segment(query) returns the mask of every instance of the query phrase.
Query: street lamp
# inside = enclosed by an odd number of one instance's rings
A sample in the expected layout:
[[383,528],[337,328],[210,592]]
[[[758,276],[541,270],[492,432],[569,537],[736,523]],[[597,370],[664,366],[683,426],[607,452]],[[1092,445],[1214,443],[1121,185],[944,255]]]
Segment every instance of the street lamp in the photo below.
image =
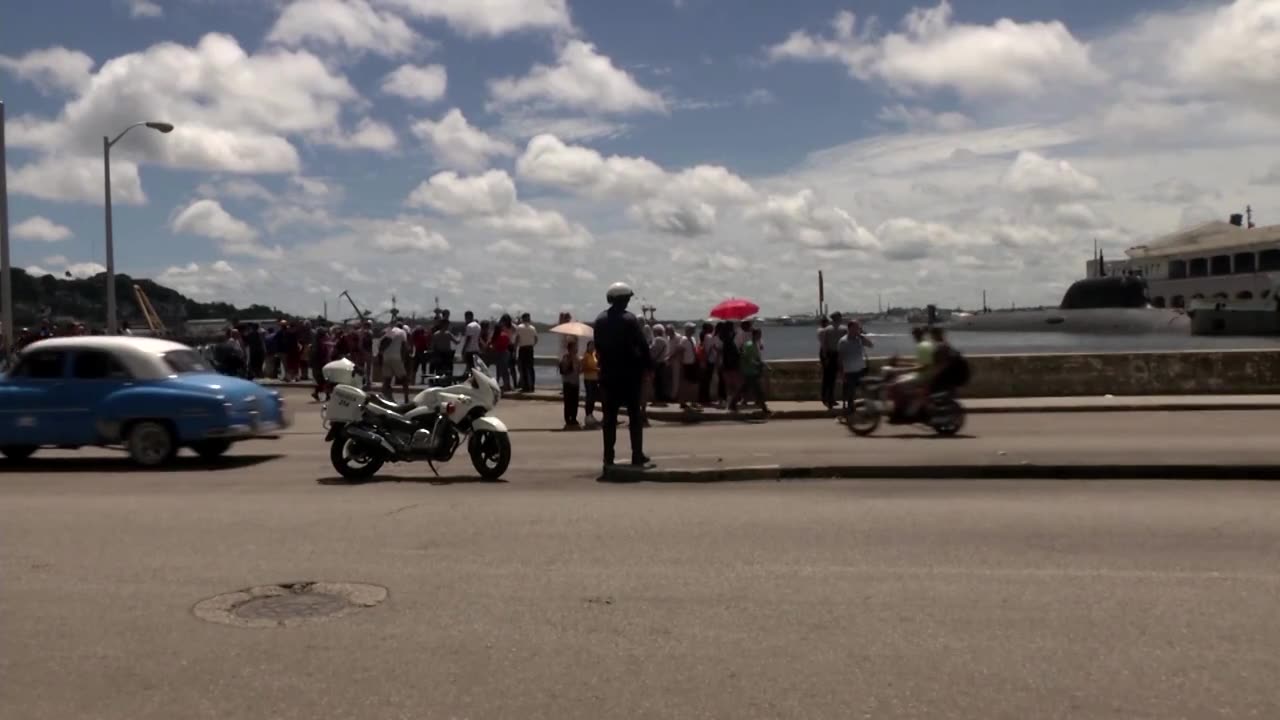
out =
[[144,126],[165,134],[170,132],[175,128],[171,123],[163,122],[150,121],[135,123],[127,127],[113,139],[103,136],[104,179],[105,204],[105,227],[107,294],[107,335],[118,334],[118,320],[116,308],[116,286],[115,279],[110,172],[110,148],[135,127]]

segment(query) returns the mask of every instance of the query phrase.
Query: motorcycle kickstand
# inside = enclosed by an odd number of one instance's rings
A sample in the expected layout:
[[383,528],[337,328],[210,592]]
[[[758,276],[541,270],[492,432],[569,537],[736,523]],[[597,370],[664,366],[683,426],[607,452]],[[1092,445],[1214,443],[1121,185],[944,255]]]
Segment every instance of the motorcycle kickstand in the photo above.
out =
[[427,462],[434,475],[438,478],[440,477],[438,470],[436,469],[432,460],[428,459]]

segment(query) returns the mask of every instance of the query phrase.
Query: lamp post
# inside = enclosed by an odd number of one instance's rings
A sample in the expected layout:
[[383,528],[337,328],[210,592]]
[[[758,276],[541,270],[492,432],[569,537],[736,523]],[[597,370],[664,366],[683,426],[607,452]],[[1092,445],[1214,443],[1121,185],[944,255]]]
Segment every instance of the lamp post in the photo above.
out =
[[8,211],[7,194],[7,169],[5,155],[5,104],[0,100],[0,366],[8,361],[12,349],[16,344],[14,325],[12,277],[10,258]]
[[107,285],[107,335],[114,335],[118,333],[118,319],[116,307],[116,285],[115,280],[110,171],[110,148],[133,128],[143,126],[167,134],[175,128],[171,123],[149,121],[135,123],[127,127],[112,139],[103,135],[104,182],[105,206],[105,245]]

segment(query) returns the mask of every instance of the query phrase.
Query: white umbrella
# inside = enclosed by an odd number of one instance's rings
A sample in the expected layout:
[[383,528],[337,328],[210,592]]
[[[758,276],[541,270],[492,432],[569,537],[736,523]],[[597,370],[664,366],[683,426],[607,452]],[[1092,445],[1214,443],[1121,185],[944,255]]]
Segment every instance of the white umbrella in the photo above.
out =
[[550,333],[590,339],[595,335],[592,326],[581,322],[573,321],[552,327]]

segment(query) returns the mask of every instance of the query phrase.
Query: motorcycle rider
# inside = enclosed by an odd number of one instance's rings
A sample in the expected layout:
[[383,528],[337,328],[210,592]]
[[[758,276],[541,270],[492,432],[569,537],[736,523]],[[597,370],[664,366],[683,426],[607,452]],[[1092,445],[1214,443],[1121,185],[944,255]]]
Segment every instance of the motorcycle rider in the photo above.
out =
[[639,320],[626,308],[634,293],[626,283],[618,282],[610,286],[605,296],[610,306],[596,318],[594,325],[594,338],[599,364],[599,382],[603,395],[602,437],[603,441],[603,462],[606,468],[614,464],[618,414],[620,406],[627,406],[633,467],[652,467],[643,451],[644,417],[641,396],[644,373],[652,368],[652,359]]

